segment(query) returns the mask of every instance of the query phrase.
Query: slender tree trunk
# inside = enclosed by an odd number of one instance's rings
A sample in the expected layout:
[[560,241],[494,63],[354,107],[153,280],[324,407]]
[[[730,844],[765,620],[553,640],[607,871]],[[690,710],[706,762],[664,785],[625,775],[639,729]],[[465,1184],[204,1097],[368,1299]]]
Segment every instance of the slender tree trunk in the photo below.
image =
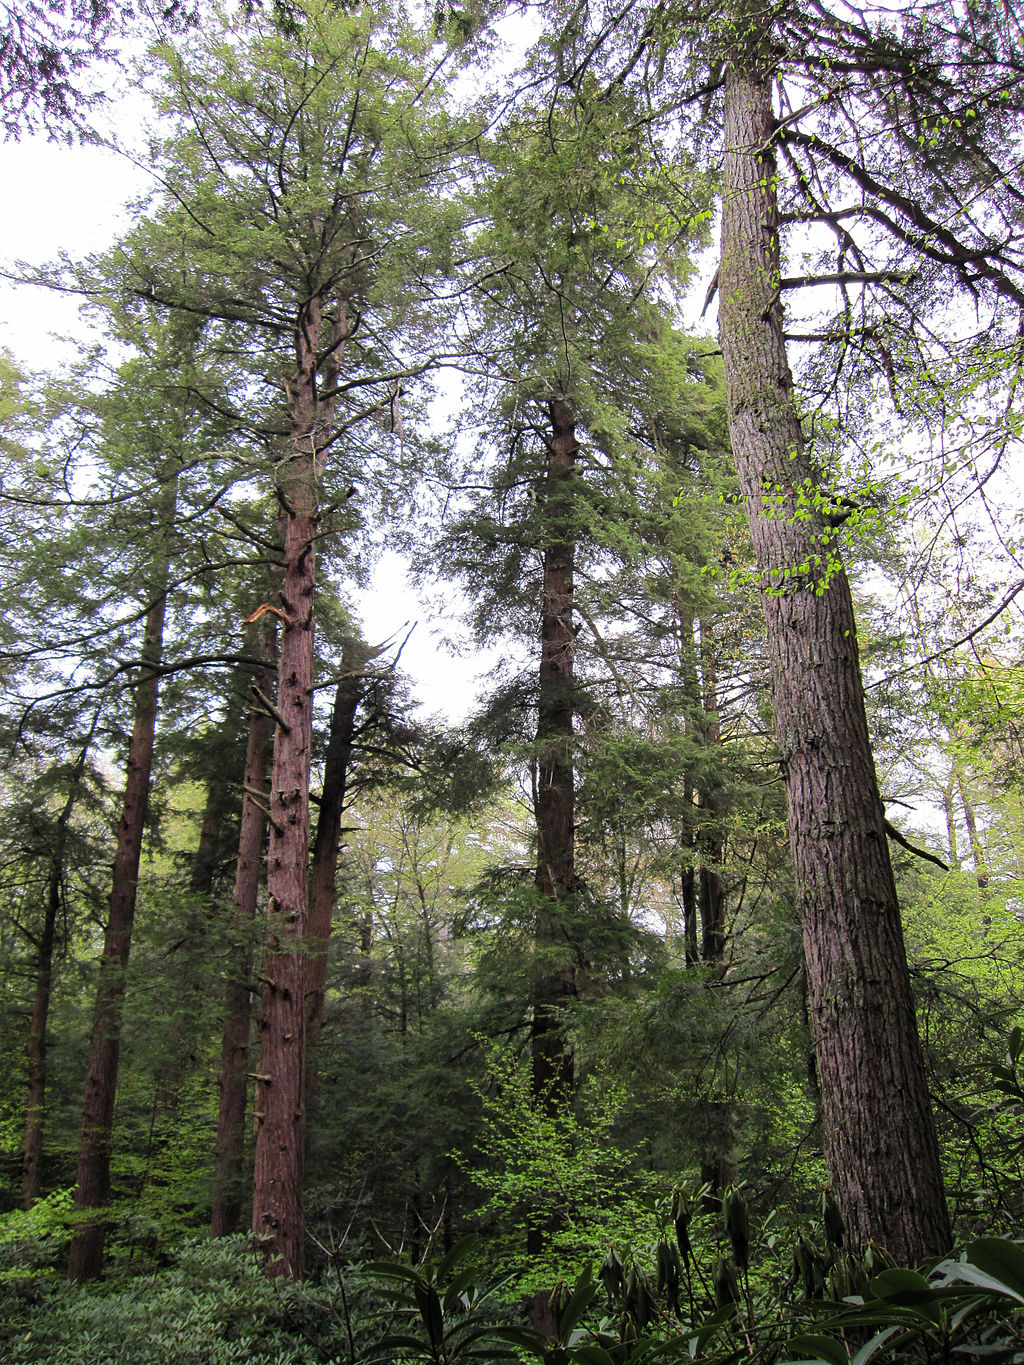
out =
[[[688,768],[682,773],[681,782],[683,798],[688,814],[681,834],[684,853],[681,875],[681,891],[684,919],[684,960],[686,966],[696,966],[700,960],[700,942],[698,906],[699,898],[699,881],[697,864],[698,836],[693,824],[691,811],[694,795],[693,774]],[[683,686],[686,731],[689,736],[696,731],[700,697],[694,635],[694,619],[691,611],[684,605],[679,605],[680,676]]]
[[[231,781],[233,764],[229,760],[242,719],[238,697],[245,693],[236,686],[229,690],[225,719],[214,736],[205,757],[209,766],[202,822],[188,882],[192,903],[186,902],[186,912],[179,939],[167,964],[175,979],[175,989],[164,1040],[164,1059],[158,1070],[151,1147],[158,1148],[167,1130],[176,1128],[183,1094],[197,1061],[196,1047],[200,1034],[197,1028],[208,986],[205,964],[208,953],[207,937],[217,868],[225,857],[225,834],[232,829],[238,808],[237,785]],[[247,666],[240,672],[243,679],[247,676]]]
[[205,804],[199,839],[193,859],[189,882],[189,891],[198,896],[208,897],[212,894],[220,843],[220,836],[230,806],[228,781],[226,771],[220,770],[212,775],[207,783]]
[[70,784],[66,801],[56,822],[50,858],[43,926],[37,946],[34,991],[27,1051],[27,1101],[22,1163],[21,1207],[26,1210],[31,1208],[39,1193],[42,1163],[47,1077],[47,1031],[52,985],[53,960],[70,821],[81,792],[81,783],[99,715],[97,710],[91,728],[70,775]]
[[953,802],[953,794],[956,783],[954,767],[945,785],[940,790],[946,826],[949,851],[949,861],[952,868],[959,870],[959,856],[958,843]]
[[974,808],[968,794],[963,770],[959,763],[954,762],[953,770],[957,789],[963,810],[968,837],[975,869],[975,875],[980,894],[984,897],[988,896],[989,880],[989,871],[984,846],[979,833]]
[[318,489],[324,428],[318,408],[316,381],[321,309],[318,297],[306,304],[296,331],[297,366],[293,399],[293,429],[286,457],[279,463],[278,494],[285,514],[283,607],[270,816],[268,867],[268,934],[263,981],[260,1067],[257,1075],[256,1136],[252,1230],[264,1246],[269,1272],[301,1279],[304,1265],[303,1194],[305,1134],[305,1000],[309,935],[308,892],[309,794],[314,646],[314,549],[318,512]]
[[[218,1122],[213,1178],[211,1233],[215,1238],[237,1231],[246,1188],[243,1172],[253,956],[253,927],[257,909],[268,796],[267,774],[272,750],[271,718],[258,700],[251,706],[243,782],[244,788],[231,915],[235,944],[226,987],[219,1082]],[[254,685],[267,696],[271,691],[271,667],[277,653],[275,620],[269,613],[259,622],[258,649],[268,666],[255,677]]]
[[[701,957],[707,962],[719,962],[724,955],[725,945],[726,897],[720,869],[724,860],[725,848],[720,820],[721,804],[713,780],[706,776],[698,793],[698,805],[707,815],[702,818],[699,840],[700,858],[700,885],[699,889],[702,929]],[[700,627],[700,652],[703,709],[702,742],[705,749],[717,749],[721,743],[721,729],[719,720],[717,663],[709,623],[702,619]],[[705,775],[711,772],[710,755],[705,753],[703,767]]]
[[316,1088],[316,1062],[314,1051],[322,1024],[329,944],[336,893],[337,869],[341,843],[341,822],[345,804],[348,774],[356,728],[356,717],[365,682],[363,673],[369,652],[366,646],[353,639],[346,639],[342,652],[342,677],[336,689],[325,761],[323,786],[311,861],[309,928],[310,951],[307,986],[307,1087],[310,1092]]
[[[134,723],[128,751],[126,784],[116,846],[109,915],[101,959],[84,1094],[74,1201],[76,1211],[95,1214],[83,1224],[69,1246],[69,1279],[83,1282],[101,1273],[105,1232],[104,1209],[110,1191],[110,1144],[114,1117],[127,967],[136,905],[138,878],[149,795],[159,693],[157,669],[161,663],[169,561],[166,551],[152,578],[153,593],[145,621],[140,676],[135,692]],[[176,477],[168,480],[158,510],[158,534],[167,546],[176,506]]]
[[38,1196],[40,1185],[47,1072],[47,1025],[51,994],[52,964],[60,906],[63,863],[55,849],[49,871],[44,921],[37,948],[34,991],[27,1051],[27,1108],[23,1149],[21,1203],[23,1209],[30,1209]]
[[824,1140],[829,1175],[854,1248],[875,1237],[900,1259],[913,1262],[948,1250],[950,1237],[935,1134],[880,800],[868,733],[850,589],[814,499],[816,487],[794,401],[783,335],[776,175],[773,151],[777,128],[772,109],[772,13],[757,0],[741,1],[732,10],[733,42],[726,76],[720,324],[733,450],[752,533],[766,616],[775,728],[786,780],[790,833],[822,1101]]

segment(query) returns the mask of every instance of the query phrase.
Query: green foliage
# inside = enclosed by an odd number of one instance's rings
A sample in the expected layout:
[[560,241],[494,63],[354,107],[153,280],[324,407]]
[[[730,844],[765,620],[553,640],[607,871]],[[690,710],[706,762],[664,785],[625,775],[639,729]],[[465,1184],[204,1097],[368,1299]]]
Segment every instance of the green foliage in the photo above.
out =
[[391,1261],[372,1262],[360,1272],[375,1284],[387,1304],[395,1310],[397,1330],[391,1330],[375,1346],[370,1360],[419,1359],[437,1365],[456,1365],[467,1360],[517,1358],[524,1349],[536,1351],[540,1343],[535,1333],[494,1321],[503,1284],[481,1287],[473,1257],[481,1241],[475,1234],[462,1239],[440,1258],[429,1258],[421,1269]]
[[0,1279],[16,1281],[42,1274],[52,1273],[53,1264],[70,1239],[73,1188],[53,1190],[44,1197],[37,1199],[30,1210],[15,1209],[0,1217]]
[[157,1365],[226,1365],[230,1362],[257,1362],[261,1365],[298,1365],[325,1360],[347,1348],[348,1335],[331,1314],[329,1293],[266,1278],[246,1241],[236,1238],[183,1246],[172,1268],[92,1289],[44,1284],[21,1292],[9,1287],[0,1317],[0,1341],[6,1361],[51,1365]]
[[[558,1278],[573,1279],[609,1246],[642,1245],[655,1240],[659,1224],[658,1203],[664,1181],[645,1169],[636,1152],[621,1148],[611,1135],[625,1096],[604,1076],[593,1076],[583,1087],[576,1109],[550,1114],[532,1097],[529,1073],[511,1050],[492,1050],[484,1082],[477,1087],[484,1116],[477,1141],[477,1156],[467,1172],[487,1197],[478,1212],[489,1228],[485,1244],[489,1261],[501,1275],[513,1278],[517,1294],[528,1294],[549,1286]],[[523,1250],[529,1228],[545,1228],[551,1236],[543,1252],[524,1258]]]

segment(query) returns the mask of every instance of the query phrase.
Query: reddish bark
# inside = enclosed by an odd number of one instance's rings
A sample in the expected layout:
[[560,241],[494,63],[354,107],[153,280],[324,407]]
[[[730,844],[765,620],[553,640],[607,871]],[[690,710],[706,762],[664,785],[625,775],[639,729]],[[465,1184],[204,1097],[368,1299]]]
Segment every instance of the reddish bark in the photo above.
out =
[[732,16],[733,43],[726,76],[720,322],[733,450],[750,524],[765,608],[775,727],[786,782],[790,833],[821,1094],[824,1143],[829,1175],[854,1248],[876,1238],[901,1260],[912,1262],[947,1251],[950,1241],[938,1153],[865,710],[850,589],[821,512],[814,506],[815,474],[804,445],[783,338],[776,173],[772,148],[778,131],[770,101],[774,73],[770,10],[741,0]]
[[320,298],[314,298],[303,308],[296,331],[296,373],[293,392],[293,424],[287,452],[278,467],[278,496],[285,513],[283,605],[273,769],[270,799],[270,835],[268,859],[268,937],[263,980],[260,1067],[257,1075],[256,1134],[252,1227],[265,1248],[269,1272],[301,1279],[304,1263],[303,1198],[305,1131],[305,1002],[308,935],[309,790],[314,649],[314,549],[318,510],[318,488],[325,429],[317,398],[317,357],[322,315]]
[[[271,718],[258,702],[251,707],[244,773],[244,791],[231,913],[238,946],[226,987],[219,1084],[218,1122],[213,1179],[211,1234],[216,1237],[237,1231],[245,1192],[243,1170],[251,1003],[252,931],[257,909],[268,796],[267,774],[271,755]],[[260,621],[258,649],[269,665],[253,682],[266,695],[271,690],[270,668],[276,655],[276,629],[269,614]]]
[[[110,1192],[110,1142],[114,1117],[126,976],[136,904],[138,877],[148,804],[159,695],[158,668],[162,657],[168,563],[166,557],[153,575],[154,594],[145,619],[140,678],[135,690],[135,717],[128,753],[125,792],[117,836],[109,914],[101,959],[84,1094],[74,1201],[76,1212],[94,1211],[95,1216],[84,1223],[70,1244],[68,1274],[74,1282],[96,1278],[102,1270],[105,1225],[103,1210]],[[158,514],[162,533],[173,524],[176,499],[176,479],[167,483]]]

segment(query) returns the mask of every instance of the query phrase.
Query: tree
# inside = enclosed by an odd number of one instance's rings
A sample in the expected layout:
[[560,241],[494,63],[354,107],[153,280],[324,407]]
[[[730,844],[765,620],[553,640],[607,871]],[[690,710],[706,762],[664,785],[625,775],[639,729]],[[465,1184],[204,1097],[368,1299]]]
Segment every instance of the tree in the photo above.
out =
[[[8,138],[43,128],[52,136],[69,138],[87,131],[86,118],[106,98],[97,85],[97,66],[116,57],[116,41],[138,17],[130,5],[101,0],[78,4],[65,0],[44,4],[34,0],[13,0],[4,5],[0,28],[0,121]],[[169,0],[146,14],[145,20],[175,27],[196,22],[196,8],[179,0]]]
[[[571,1102],[575,1068],[565,1018],[578,995],[578,972],[587,956],[587,924],[600,919],[605,908],[592,903],[576,866],[578,719],[582,699],[575,664],[579,626],[578,574],[600,577],[600,564],[617,537],[616,460],[632,458],[632,420],[645,406],[644,376],[668,328],[655,296],[661,280],[688,269],[687,252],[706,230],[706,184],[690,177],[685,155],[666,167],[656,164],[646,114],[627,97],[603,100],[585,83],[563,111],[525,104],[503,125],[489,150],[478,199],[485,226],[474,242],[474,286],[469,295],[467,352],[483,355],[496,383],[479,394],[480,455],[491,466],[470,479],[478,488],[469,512],[441,536],[442,556],[471,592],[481,639],[510,628],[530,641],[534,676],[517,690],[519,703],[536,709],[534,731],[520,753],[530,764],[537,847],[533,879],[534,939],[529,1020],[534,1098],[542,1112],[557,1113]],[[529,1236],[532,1253],[549,1239],[552,1229],[539,1218]],[[536,1302],[537,1321],[551,1327],[545,1297]],[[517,716],[507,730],[522,741],[523,718]],[[680,182],[693,198],[680,207]],[[535,192],[523,197],[526,180]]]
[[47,854],[44,916],[36,941],[35,980],[27,1052],[27,1085],[25,1130],[22,1160],[22,1208],[30,1209],[40,1192],[47,1080],[48,1027],[59,916],[65,891],[72,818],[82,799],[88,773],[89,757],[100,712],[97,707],[82,746],[67,775],[67,795],[54,821]]
[[[852,604],[836,546],[839,525],[848,514],[826,463],[837,449],[813,418],[830,403],[840,416],[867,414],[887,387],[895,404],[927,391],[939,407],[937,356],[962,380],[976,368],[978,337],[957,335],[943,348],[927,317],[959,286],[990,312],[1004,373],[1019,364],[1020,259],[1004,226],[1018,217],[1020,193],[1005,161],[1005,134],[1021,110],[1006,78],[1020,67],[1013,21],[989,7],[949,4],[875,16],[796,4],[775,12],[753,2],[718,12],[635,6],[593,24],[598,37],[566,79],[570,86],[599,69],[610,89],[634,80],[677,103],[697,145],[705,145],[721,108],[724,154],[723,240],[718,280],[721,340],[729,388],[731,435],[755,546],[768,624],[776,728],[790,796],[793,850],[804,926],[831,1176],[855,1242],[874,1235],[911,1258],[941,1251],[949,1243],[937,1156],[901,941],[897,908],[862,701]],[[828,322],[796,335],[822,349],[805,373],[811,403],[808,445],[789,367],[782,297],[803,286],[836,287],[840,309]],[[819,270],[783,275],[782,225],[812,224],[832,236]],[[857,1137],[874,1127],[876,1111],[890,1116],[883,1159]],[[887,982],[878,1000],[860,1012],[861,979]],[[908,1163],[904,1137],[919,1134],[919,1147]]]
[[261,18],[246,41],[212,27],[181,51],[160,54],[164,109],[179,125],[163,149],[160,167],[175,202],[159,206],[100,267],[101,288],[154,309],[201,317],[242,371],[226,410],[239,427],[270,443],[284,568],[279,603],[255,602],[251,620],[271,611],[280,624],[268,867],[269,921],[264,980],[253,1225],[275,1270],[302,1275],[306,960],[310,937],[307,879],[317,554],[326,538],[347,528],[343,509],[393,433],[400,433],[403,392],[432,362],[410,346],[426,319],[414,311],[421,278],[435,268],[452,208],[434,213],[430,179],[447,152],[445,126],[421,64],[429,43],[399,16],[365,5],[344,13],[312,4],[291,10],[286,32]]

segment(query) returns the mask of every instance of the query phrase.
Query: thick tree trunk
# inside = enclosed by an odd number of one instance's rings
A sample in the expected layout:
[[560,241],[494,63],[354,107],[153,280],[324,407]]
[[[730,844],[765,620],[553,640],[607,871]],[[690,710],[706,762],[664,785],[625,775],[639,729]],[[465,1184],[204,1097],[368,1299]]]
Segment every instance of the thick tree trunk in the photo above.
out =
[[305,307],[296,332],[297,369],[293,399],[293,429],[286,457],[279,463],[278,494],[285,514],[283,607],[270,816],[268,867],[268,937],[263,980],[260,1069],[257,1075],[256,1136],[252,1228],[265,1248],[268,1271],[301,1279],[304,1263],[303,1194],[305,1135],[305,1001],[309,927],[308,904],[309,794],[314,646],[314,556],[323,429],[318,411],[316,377],[321,311],[318,298]]
[[[267,774],[272,750],[271,718],[259,701],[251,707],[244,773],[244,791],[232,903],[232,928],[237,941],[228,969],[219,1078],[219,1100],[210,1233],[215,1237],[229,1235],[238,1229],[245,1192],[243,1169],[251,1004],[252,937],[258,899],[268,794]],[[258,649],[268,666],[255,677],[254,685],[267,696],[271,690],[271,668],[277,652],[274,618],[268,614],[260,621]]]
[[575,547],[571,521],[576,447],[574,415],[566,402],[554,401],[550,410],[552,429],[543,499],[548,529],[544,557],[541,615],[536,813],[538,856],[535,884],[540,898],[536,929],[536,951],[540,958],[534,992],[531,1044],[534,1096],[541,1105],[554,1112],[565,1104],[572,1088],[573,1058],[561,1032],[561,1009],[575,994],[575,963],[567,918],[575,891],[575,798],[572,745],[574,705],[574,663],[573,580]]
[[772,145],[777,132],[772,110],[771,12],[755,2],[735,6],[725,100],[720,327],[734,456],[751,527],[766,616],[775,728],[786,780],[790,832],[819,1077],[827,1166],[853,1248],[874,1237],[901,1260],[916,1261],[948,1250],[950,1239],[938,1154],[880,799],[867,728],[851,594],[815,499],[814,473],[804,445],[783,338],[776,175]]
[[337,869],[341,843],[341,822],[345,804],[348,773],[356,727],[356,717],[364,686],[364,670],[369,651],[361,642],[347,638],[342,649],[342,677],[337,686],[325,759],[323,786],[311,861],[309,928],[310,953],[307,984],[307,1088],[311,1091],[316,1087],[316,1062],[314,1052],[322,1024],[327,967],[327,958],[336,893]]
[[[109,914],[101,960],[84,1094],[74,1201],[74,1210],[96,1214],[81,1226],[69,1247],[68,1278],[81,1282],[98,1276],[102,1269],[105,1228],[103,1209],[110,1195],[110,1143],[114,1116],[127,966],[136,905],[138,878],[149,795],[159,693],[158,669],[162,656],[169,560],[165,557],[153,576],[153,595],[145,620],[140,679],[135,692],[135,718],[128,751],[126,784],[116,846]],[[176,506],[176,479],[167,482],[158,513],[158,533],[166,545]]]
[[[571,922],[576,886],[575,863],[575,794],[573,761],[574,675],[575,635],[573,609],[575,539],[572,527],[573,485],[577,447],[574,414],[567,403],[557,400],[550,405],[551,431],[543,502],[546,518],[541,611],[537,774],[535,804],[538,852],[535,886],[538,894],[535,934],[536,969],[531,1032],[532,1092],[536,1105],[554,1115],[569,1105],[573,1082],[574,1058],[563,1032],[563,1009],[576,993],[576,967]],[[547,1292],[535,1294],[531,1307],[531,1322],[549,1338],[555,1329]],[[557,1228],[557,1219],[531,1222],[527,1240],[528,1253],[539,1254]]]

